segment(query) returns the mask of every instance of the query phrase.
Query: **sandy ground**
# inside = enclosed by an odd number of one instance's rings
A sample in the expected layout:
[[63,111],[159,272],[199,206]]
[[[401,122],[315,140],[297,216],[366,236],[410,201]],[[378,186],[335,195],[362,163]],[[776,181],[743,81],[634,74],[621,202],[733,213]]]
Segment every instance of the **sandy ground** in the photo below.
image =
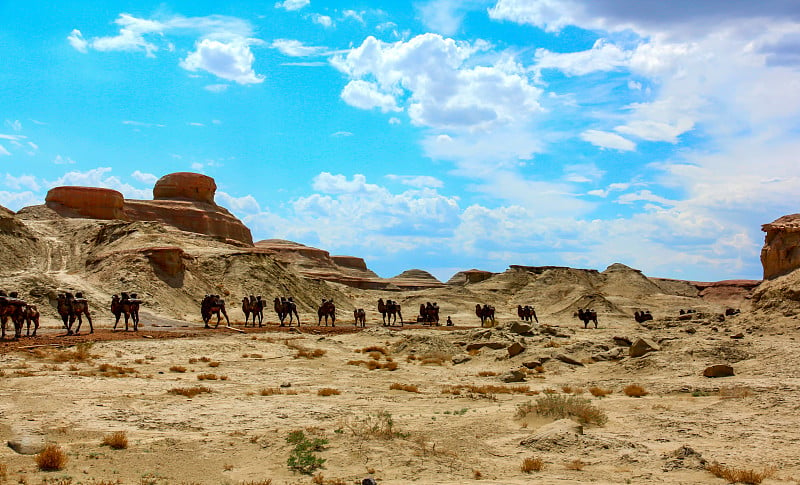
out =
[[[765,322],[743,314],[724,322],[674,326],[657,320],[648,329],[630,320],[602,320],[600,329],[584,329],[574,321],[549,321],[549,328],[535,326],[533,335],[521,336],[507,330],[511,321],[500,322],[499,328],[423,328],[385,329],[370,322],[366,330],[339,334],[314,327],[249,329],[242,333],[226,329],[204,330],[193,321],[167,328],[145,323],[138,334],[111,332],[103,323],[94,336],[57,337],[57,328],[45,329],[42,337],[3,343],[0,359],[0,437],[5,441],[27,436],[59,444],[69,457],[62,471],[39,472],[33,458],[3,446],[0,455],[7,483],[112,483],[137,484],[198,483],[356,483],[370,475],[380,483],[726,483],[703,469],[696,457],[677,460],[669,455],[686,444],[706,460],[738,469],[775,469],[765,483],[797,483],[792,477],[800,477],[800,430],[798,423],[800,372],[796,319],[789,317]],[[608,417],[604,426],[585,424],[582,434],[540,435],[555,418],[537,416],[517,417],[518,406],[545,397],[546,389],[565,396],[565,389],[586,399]],[[326,460],[311,476],[292,471],[286,464],[293,447],[285,439],[294,430],[329,441],[316,455]],[[617,347],[613,336],[644,337],[660,343],[661,350],[636,358],[592,362],[591,353]],[[466,343],[523,342],[526,350],[512,358],[504,348],[466,352]],[[719,363],[733,365],[736,376],[712,379],[701,376],[705,366]],[[118,451],[101,445],[104,435],[124,430],[130,445]],[[520,470],[524,458],[541,458],[545,468],[528,474]],[[211,390],[191,398],[169,393],[173,389],[201,386]],[[525,382],[505,383],[499,379],[504,372],[524,369]],[[629,384],[640,384],[649,394],[638,399],[621,392]],[[71,354],[79,342],[93,342],[84,360]],[[390,358],[398,368],[368,370],[369,360],[385,365]],[[613,392],[605,397],[593,397],[587,390],[594,385]],[[544,359],[541,372],[526,369],[522,363]],[[571,356],[585,365],[569,365],[554,357],[559,354]],[[385,429],[391,419],[393,433],[383,437],[373,431]],[[416,387],[417,392],[389,389],[392,384]],[[369,346],[383,347],[387,353],[361,352]],[[297,357],[298,351],[317,351],[315,358]],[[455,386],[469,386],[456,395],[443,392]],[[466,362],[454,364],[452,356],[470,357]],[[339,394],[319,395],[324,388],[335,389]],[[353,331],[346,321],[336,328]],[[741,330],[745,338],[730,338]]]

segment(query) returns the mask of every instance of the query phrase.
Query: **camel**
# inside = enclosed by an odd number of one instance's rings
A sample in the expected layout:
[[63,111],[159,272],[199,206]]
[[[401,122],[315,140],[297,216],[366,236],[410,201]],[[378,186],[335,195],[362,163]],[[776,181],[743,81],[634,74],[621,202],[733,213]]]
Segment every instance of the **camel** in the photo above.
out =
[[538,324],[538,318],[535,311],[534,307],[529,305],[524,306],[518,305],[517,312],[520,319],[524,321],[532,322],[535,320]]
[[64,327],[68,336],[73,334],[71,327],[72,321],[71,317],[72,313],[71,300],[73,297],[71,293],[59,293],[57,297],[57,310],[62,320]]
[[143,301],[139,300],[136,293],[130,293],[130,307],[131,317],[134,323],[134,331],[138,331],[139,317],[139,313],[140,305]]
[[5,339],[6,328],[9,317],[14,327],[15,339],[19,339],[21,336],[22,327],[25,321],[25,311],[27,304],[24,300],[19,299],[17,292],[11,292],[8,296],[4,292],[0,291],[0,327],[2,330],[1,336]]
[[[26,336],[31,336],[35,337],[39,326],[40,313],[35,305],[26,305],[24,312],[24,316],[26,324]],[[34,323],[34,328],[32,336],[30,330],[31,327],[31,323]]]
[[256,316],[258,319],[259,327],[263,327],[263,314],[264,302],[261,296],[254,297],[252,294],[250,297],[250,308],[253,315],[253,326],[255,326],[255,322]]
[[[388,300],[384,303],[383,299],[378,299],[378,312],[382,314],[383,322],[383,326],[391,325],[397,321],[397,316],[399,316],[401,326],[404,324],[401,309],[401,305],[392,300]],[[388,324],[387,321],[387,314],[388,316]]]
[[437,303],[428,302],[425,304],[420,304],[420,316],[418,320],[422,322],[423,325],[426,324],[439,326],[439,308]]
[[331,317],[331,326],[335,327],[335,307],[334,302],[331,298],[331,300],[322,299],[322,303],[318,310],[318,325],[321,325],[322,318],[324,317],[326,322],[326,327],[328,324],[328,318]]
[[588,326],[588,323],[593,320],[595,328],[598,328],[598,324],[597,315],[596,311],[589,309],[583,310],[585,309],[580,309],[573,315],[583,321],[585,330]]
[[82,324],[82,316],[85,315],[90,327],[90,334],[93,333],[93,326],[89,309],[88,300],[84,298],[82,292],[77,292],[71,302],[72,312],[70,318],[71,318],[70,327],[77,317],[78,325],[75,331],[75,335],[78,335]]
[[280,321],[280,326],[284,326],[285,318],[288,316],[290,320],[289,325],[293,324],[293,317],[296,316],[298,322],[298,326],[300,326],[300,320],[296,305],[292,297],[286,298],[287,297],[274,298],[274,309],[278,316]]
[[253,325],[255,328],[255,320],[256,316],[255,313],[251,307],[251,299],[246,296],[242,298],[242,310],[245,315],[245,321],[244,325],[246,328],[251,312],[253,313]]
[[475,314],[480,318],[482,328],[488,320],[491,320],[494,326],[495,320],[495,308],[485,303],[482,308],[480,304],[476,304]]
[[230,322],[225,309],[225,303],[223,299],[221,299],[219,295],[212,295],[206,294],[201,303],[201,314],[206,328],[210,328],[209,323],[213,315],[216,314],[218,319],[214,328],[217,328],[221,320],[221,316],[225,317],[228,326],[230,326]]
[[[115,317],[115,323],[113,329],[115,331],[123,313],[125,318],[125,331],[129,331],[129,320],[133,322],[134,332],[138,331],[138,300],[135,299],[135,294],[129,294],[125,292],[121,292],[121,297],[117,295],[113,295],[110,307],[112,313]],[[136,311],[134,313],[134,306],[136,307]]]
[[362,327],[365,327],[366,318],[366,314],[364,309],[362,308],[357,308],[359,309],[354,309],[354,326],[358,326],[360,323]]

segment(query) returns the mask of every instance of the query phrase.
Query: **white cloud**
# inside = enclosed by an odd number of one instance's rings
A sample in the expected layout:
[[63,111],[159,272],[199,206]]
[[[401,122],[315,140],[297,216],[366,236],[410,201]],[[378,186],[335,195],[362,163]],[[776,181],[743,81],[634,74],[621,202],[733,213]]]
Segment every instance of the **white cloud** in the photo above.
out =
[[257,214],[261,212],[261,208],[257,201],[252,195],[248,195],[241,197],[235,197],[223,191],[217,191],[215,195],[215,202],[236,214]]
[[69,36],[67,38],[71,46],[80,52],[84,53],[88,53],[87,45],[88,47],[88,42],[84,39],[81,32],[77,29],[73,29]]
[[341,97],[347,104],[362,109],[367,109],[378,108],[384,113],[392,111],[402,111],[396,104],[395,98],[391,95],[380,92],[377,85],[361,80],[352,80],[342,90]]
[[286,1],[276,3],[274,8],[280,8],[284,9],[288,11],[294,11],[302,9],[310,4],[310,0],[284,0]]
[[6,172],[4,185],[15,190],[26,189],[33,191],[39,191],[41,187],[37,181],[35,176],[29,175],[23,175],[16,177]]
[[228,89],[229,85],[225,84],[212,84],[204,87],[204,89],[205,89],[211,92],[218,93],[226,91]]
[[76,162],[70,158],[68,157],[63,157],[60,155],[56,155],[56,156],[53,161],[54,164],[60,165],[71,164],[75,164]]
[[612,71],[629,65],[632,53],[624,50],[617,46],[609,43],[603,39],[598,39],[590,50],[565,53],[556,53],[543,49],[537,49],[535,58],[537,69],[553,68],[561,71],[570,76],[580,76],[599,71]]
[[18,120],[6,120],[5,123],[10,129],[17,132],[22,131],[22,125],[20,121]]
[[387,179],[397,181],[405,185],[418,188],[440,188],[444,187],[444,183],[439,179],[435,177],[422,175],[410,176],[412,175],[398,175],[390,174],[386,176]]
[[357,11],[349,9],[343,11],[342,14],[344,19],[352,19],[362,24],[365,24],[364,16],[366,12],[364,11]]
[[459,30],[468,11],[482,8],[485,3],[483,0],[432,0],[432,1],[418,5],[418,9],[421,15],[423,23],[430,29],[438,33],[449,36],[456,34]]
[[392,125],[398,125],[402,123],[402,122],[399,118],[395,117],[391,117],[388,121],[389,124]]
[[99,167],[85,172],[73,171],[67,173],[54,181],[47,182],[46,185],[50,187],[63,186],[78,186],[99,187],[112,189],[121,192],[125,198],[138,199],[148,199],[152,198],[152,189],[139,189],[121,181],[118,177],[108,175],[113,169],[109,167]]
[[11,156],[11,154],[4,146],[0,145],[0,156]]
[[313,22],[328,28],[332,27],[333,22],[330,16],[323,15],[319,14],[313,14],[311,18]]
[[591,182],[595,182],[603,178],[606,172],[593,163],[586,163],[582,164],[566,165],[564,179],[569,182],[584,183]]
[[191,126],[200,127],[204,127],[205,125],[205,124],[197,122],[188,122],[187,125]]
[[263,82],[264,76],[256,74],[253,69],[254,57],[249,45],[250,40],[244,39],[236,39],[226,42],[204,38],[195,45],[195,51],[191,52],[180,64],[186,70],[193,71],[204,70],[221,78],[241,84],[254,84]]
[[632,151],[636,149],[636,144],[629,140],[617,134],[598,130],[586,130],[581,135],[582,139],[596,146],[603,148],[613,149],[621,151]]
[[17,211],[24,207],[41,204],[44,202],[42,197],[38,196],[30,191],[16,192],[0,191],[0,205],[14,211]]
[[144,173],[138,170],[136,170],[130,175],[135,179],[140,182],[149,185],[155,185],[158,179],[158,177],[153,174],[148,173]]
[[[333,65],[351,77],[343,97],[358,94],[358,104],[350,103],[365,109],[380,106],[385,110],[394,105],[406,106],[412,122],[419,125],[443,129],[459,129],[486,130],[498,125],[524,122],[542,110],[538,102],[542,90],[533,85],[523,68],[508,58],[497,59],[489,65],[476,65],[466,62],[477,52],[487,47],[484,42],[464,43],[429,33],[417,36],[406,42],[384,43],[370,36],[358,47],[349,51],[346,56],[338,56],[333,59]],[[395,100],[390,104],[389,97]]]
[[315,46],[307,46],[298,40],[286,39],[277,39],[272,42],[271,47],[277,49],[283,54],[292,57],[305,57],[318,55],[323,52],[326,48]]
[[348,131],[337,131],[330,135],[333,137],[349,137],[353,136],[353,133]]
[[606,189],[598,189],[587,192],[588,195],[598,196],[599,197],[606,198],[611,192],[627,190],[631,185],[630,183],[613,183],[608,185]]

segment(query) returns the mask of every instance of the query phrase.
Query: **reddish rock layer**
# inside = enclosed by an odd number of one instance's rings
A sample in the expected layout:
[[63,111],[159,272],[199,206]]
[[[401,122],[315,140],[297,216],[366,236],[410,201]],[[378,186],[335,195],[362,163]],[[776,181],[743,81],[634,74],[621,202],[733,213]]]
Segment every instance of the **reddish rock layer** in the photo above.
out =
[[165,175],[158,180],[155,185],[153,191],[154,200],[168,200],[183,199],[207,203],[215,205],[214,199],[215,193],[217,187],[213,178],[197,173],[179,172]]
[[785,215],[769,224],[762,225],[762,231],[766,232],[765,243],[761,252],[761,257],[764,279],[772,279],[790,272],[800,267],[800,214]]
[[350,256],[332,256],[333,262],[339,266],[365,271],[368,271],[368,268],[363,258],[356,257]]
[[455,274],[448,280],[447,285],[463,285],[471,283],[478,283],[488,279],[495,275],[495,273],[474,269],[462,271]]
[[123,195],[118,191],[102,188],[70,186],[54,187],[47,193],[45,205],[65,217],[72,217],[102,219],[126,219],[123,211],[124,201]]

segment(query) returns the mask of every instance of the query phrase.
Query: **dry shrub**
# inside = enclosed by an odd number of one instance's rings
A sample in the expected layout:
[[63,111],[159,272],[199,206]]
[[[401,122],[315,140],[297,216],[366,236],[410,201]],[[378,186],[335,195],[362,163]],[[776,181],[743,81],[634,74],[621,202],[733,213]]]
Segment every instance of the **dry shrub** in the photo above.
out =
[[169,368],[169,369],[171,372],[182,373],[186,372],[187,368],[183,366],[175,365],[174,365]]
[[219,377],[215,374],[211,373],[208,373],[204,374],[198,374],[197,377],[198,380],[217,380],[218,378]]
[[632,384],[627,386],[623,390],[624,394],[630,397],[642,397],[648,395],[648,392],[641,386],[636,384]]
[[35,461],[39,469],[43,471],[57,471],[63,469],[67,462],[67,455],[59,445],[50,443],[43,450],[35,456]]
[[257,481],[239,482],[239,485],[271,485],[272,483],[272,479],[265,479],[263,480]]
[[382,346],[369,346],[360,350],[360,352],[367,353],[378,352],[384,355],[389,355],[389,352],[387,348]]
[[567,463],[564,467],[569,470],[582,471],[586,464],[579,459],[576,459]]
[[382,352],[372,351],[374,352],[369,352],[369,357],[374,360],[380,360],[383,356],[384,354],[380,353]]
[[543,346],[546,348],[556,348],[560,346],[560,344],[559,343],[552,340],[550,340]]
[[486,377],[497,376],[498,374],[497,372],[489,371],[480,371],[477,375],[480,377]]
[[546,394],[554,394],[558,392],[554,389],[550,388],[547,388],[542,391],[543,392]]
[[534,368],[535,371],[540,374],[545,372],[545,370],[543,366],[539,365]]
[[370,370],[374,370],[380,368],[381,364],[380,363],[373,360],[372,361],[368,361],[365,363],[365,367],[366,367]]
[[443,364],[452,357],[442,352],[433,352],[431,353],[425,354],[419,357],[421,365],[445,365]]
[[576,418],[580,422],[586,424],[594,424],[602,426],[606,423],[607,418],[603,411],[593,406],[588,399],[578,397],[571,395],[562,395],[548,394],[537,399],[535,404],[530,402],[524,403],[517,406],[517,411],[516,416],[522,418],[533,412],[541,416],[550,416],[558,419],[570,417]]
[[317,395],[320,396],[325,396],[338,395],[342,393],[337,389],[331,388],[330,388],[322,388],[318,390]]
[[98,370],[101,376],[106,377],[124,377],[128,374],[132,374],[136,373],[135,369],[128,367],[123,367],[105,363],[98,366]]
[[471,349],[466,353],[471,356],[476,356],[480,354],[481,353],[480,349]]
[[178,388],[169,389],[168,393],[172,394],[185,396],[191,398],[192,398],[202,393],[211,393],[212,389],[202,386],[194,386],[196,387]]
[[745,398],[754,395],[751,389],[747,387],[737,386],[732,387],[721,387],[719,390],[719,397],[723,399]]
[[481,471],[476,469],[474,470],[473,471],[473,477],[475,480],[479,480],[482,479],[483,476]]
[[214,368],[218,367],[220,366],[220,362],[216,361],[210,361],[209,363],[208,361],[208,366]]
[[589,388],[589,392],[595,397],[604,397],[612,393],[613,391],[605,389],[595,386]]
[[544,469],[544,462],[541,458],[535,457],[528,457],[523,460],[521,467],[521,471],[525,473],[537,472]]
[[73,350],[60,350],[53,352],[53,349],[36,349],[33,353],[36,357],[49,359],[55,362],[61,363],[70,362],[86,362],[97,356],[91,354],[90,351],[93,345],[91,341],[77,344]]
[[187,363],[194,364],[198,362],[198,359],[196,358],[190,358]]
[[220,375],[219,378],[221,381],[226,381],[228,380],[228,376],[226,375]]
[[347,362],[347,365],[356,365],[354,366],[364,365],[368,362],[367,361],[361,360],[351,360]]
[[248,356],[251,358],[255,359],[259,359],[263,358],[263,355],[259,353],[252,353]]
[[138,358],[133,361],[137,364],[145,364],[145,360],[140,358]]
[[349,430],[354,436],[365,439],[392,439],[398,437],[408,437],[408,434],[397,431],[394,426],[395,424],[391,414],[385,411],[381,411],[376,414],[371,414],[364,416],[353,416],[342,421],[340,427]]
[[388,371],[392,371],[397,370],[398,366],[397,362],[391,361],[384,363],[381,368],[388,370]]
[[282,389],[278,388],[264,388],[260,390],[260,395],[263,396],[279,395],[283,393]]
[[392,383],[389,388],[392,390],[400,390],[408,392],[416,393],[420,393],[418,386],[408,384]]
[[513,386],[491,385],[451,385],[443,388],[441,393],[446,394],[461,395],[462,391],[473,394],[482,395],[507,394],[527,394],[531,392],[529,386]]
[[765,467],[762,471],[758,471],[751,469],[738,469],[730,467],[726,467],[716,462],[714,462],[705,469],[717,477],[727,480],[730,483],[741,483],[751,485],[756,485],[761,484],[763,480],[772,476],[775,472],[775,467]]
[[7,465],[4,463],[0,463],[0,482],[5,481],[7,478]]
[[326,351],[322,349],[298,349],[296,354],[295,354],[294,358],[301,358],[312,359],[316,358],[321,357],[325,355]]
[[201,362],[206,362],[206,363],[211,361],[211,359],[207,357],[204,356],[197,359]]
[[573,392],[573,388],[570,386],[566,385],[561,388],[563,393],[570,394]]
[[126,449],[128,446],[128,441],[126,433],[123,431],[118,431],[105,436],[104,437],[101,443],[101,446],[108,446],[113,449]]
[[407,362],[411,362],[415,360],[417,360],[417,356],[413,354],[409,354],[406,358],[406,359]]

